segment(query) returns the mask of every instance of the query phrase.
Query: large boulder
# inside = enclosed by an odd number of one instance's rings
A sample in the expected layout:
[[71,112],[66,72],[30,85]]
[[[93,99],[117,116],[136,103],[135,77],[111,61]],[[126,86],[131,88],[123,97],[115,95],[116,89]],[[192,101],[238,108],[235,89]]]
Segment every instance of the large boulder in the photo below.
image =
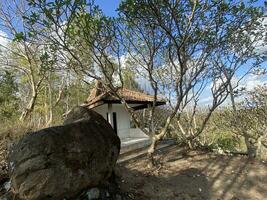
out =
[[110,124],[108,123],[107,122],[101,115],[94,111],[90,110],[85,107],[81,106],[76,106],[78,107],[74,107],[67,115],[63,123],[64,125],[76,122],[84,121],[85,120],[89,120],[93,118],[96,123],[104,123],[108,125],[111,128]]
[[71,112],[67,118],[65,125],[48,128],[28,134],[12,147],[9,158],[9,166],[12,191],[21,199],[34,200],[40,200],[51,199],[60,200],[72,198],[84,190],[98,185],[107,180],[112,173],[120,150],[120,141],[116,134],[110,125],[101,115],[82,107],[78,107]]

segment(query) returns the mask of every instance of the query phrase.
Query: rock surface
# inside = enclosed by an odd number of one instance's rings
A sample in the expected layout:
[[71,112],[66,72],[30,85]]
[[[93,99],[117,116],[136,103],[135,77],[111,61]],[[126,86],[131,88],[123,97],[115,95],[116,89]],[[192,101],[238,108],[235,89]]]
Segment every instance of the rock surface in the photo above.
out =
[[94,187],[102,183],[112,174],[120,149],[120,141],[111,127],[101,115],[82,107],[78,107],[73,110],[67,118],[64,125],[45,129],[29,134],[20,140],[17,144],[12,147],[9,158],[9,163],[11,186],[13,193],[21,199],[30,200],[43,200],[48,199],[60,200],[72,198],[78,195],[83,191],[89,188]]
[[64,121],[64,125],[76,122],[80,122],[85,120],[89,120],[93,119],[94,121],[99,123],[106,124],[111,128],[110,124],[108,123],[107,122],[101,115],[96,112],[90,110],[85,107],[81,106],[76,106],[78,107],[74,107],[67,115]]
[[74,200],[77,200],[120,200],[124,200],[128,199],[127,196],[127,194],[122,193],[120,188],[119,185],[121,178],[117,175],[114,173],[113,172],[109,179],[105,181],[105,182],[98,186],[93,188],[89,188],[88,190],[83,191],[77,199]]

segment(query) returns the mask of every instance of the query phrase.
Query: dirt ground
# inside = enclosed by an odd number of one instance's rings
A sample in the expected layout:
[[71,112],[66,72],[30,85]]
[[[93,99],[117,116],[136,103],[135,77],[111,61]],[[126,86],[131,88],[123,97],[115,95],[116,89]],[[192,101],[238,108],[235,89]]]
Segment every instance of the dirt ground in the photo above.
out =
[[180,148],[176,146],[172,146],[160,151],[157,156],[159,157],[160,163],[158,167],[152,170],[147,167],[147,159],[143,156],[117,165],[116,172],[120,178],[120,186],[122,191],[128,194],[129,199],[148,200],[146,199],[174,200],[267,200],[267,161],[253,161],[249,160],[244,156],[231,156],[217,155],[210,153],[199,151],[194,151],[186,153]]

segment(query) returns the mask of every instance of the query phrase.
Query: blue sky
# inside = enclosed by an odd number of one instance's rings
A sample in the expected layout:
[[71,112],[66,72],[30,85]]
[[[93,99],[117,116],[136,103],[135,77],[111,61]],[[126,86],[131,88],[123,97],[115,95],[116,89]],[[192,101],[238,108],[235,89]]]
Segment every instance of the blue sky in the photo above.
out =
[[[95,3],[98,4],[105,14],[109,16],[116,16],[116,10],[120,2],[120,0],[96,0]],[[255,5],[263,7],[264,5],[264,0],[258,0],[256,4],[255,2]]]
[[[120,2],[120,0],[96,0],[95,3],[99,5],[99,6],[103,11],[106,15],[113,17],[117,15],[116,10],[117,9]],[[266,76],[259,76],[249,75],[240,83],[240,87],[244,86],[248,88],[249,89],[251,89],[257,85],[267,84],[266,83]],[[204,91],[202,96],[201,97],[201,103],[205,105],[210,104],[211,100],[210,87],[207,87]],[[254,5],[264,7],[264,0],[260,0]],[[237,76],[244,73],[246,66],[245,64],[240,72],[237,75]],[[266,68],[266,63],[265,61],[262,65],[262,67]],[[249,64],[247,64],[247,67],[249,67]]]
[[95,3],[98,4],[105,14],[109,16],[116,16],[116,9],[117,9],[120,2],[120,0],[96,0]]
[[[122,1],[118,0],[95,0],[95,3],[102,9],[105,14],[109,16],[114,17],[117,15],[116,9],[118,8],[119,4]],[[256,85],[259,84],[267,83],[267,77],[263,77],[247,76],[241,84],[251,88]],[[209,103],[210,94],[208,90],[211,88],[207,88],[202,97],[202,100],[204,104],[207,103]],[[264,5],[264,0],[259,0],[255,5],[263,7]],[[7,41],[0,37],[0,43],[5,44],[3,43]],[[1,28],[0,29],[0,36],[5,34]],[[263,65],[263,67],[267,68],[267,66],[266,61]]]

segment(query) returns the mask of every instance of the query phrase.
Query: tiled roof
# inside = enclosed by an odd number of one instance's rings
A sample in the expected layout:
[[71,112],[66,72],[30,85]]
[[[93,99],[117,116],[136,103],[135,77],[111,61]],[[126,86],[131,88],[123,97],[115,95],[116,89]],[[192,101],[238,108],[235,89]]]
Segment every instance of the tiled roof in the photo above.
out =
[[[120,103],[119,99],[112,91],[104,89],[104,88],[100,82],[97,82],[96,86],[91,92],[88,98],[85,103],[89,108],[93,108],[106,103]],[[137,108],[139,109],[146,107],[147,107],[148,104],[152,104],[154,99],[153,95],[149,95],[144,93],[131,90],[124,88],[119,88],[117,91],[120,97],[122,97],[127,103],[132,104],[140,104],[145,105]],[[162,105],[166,104],[166,101],[162,99],[158,99],[156,103],[156,105]]]

